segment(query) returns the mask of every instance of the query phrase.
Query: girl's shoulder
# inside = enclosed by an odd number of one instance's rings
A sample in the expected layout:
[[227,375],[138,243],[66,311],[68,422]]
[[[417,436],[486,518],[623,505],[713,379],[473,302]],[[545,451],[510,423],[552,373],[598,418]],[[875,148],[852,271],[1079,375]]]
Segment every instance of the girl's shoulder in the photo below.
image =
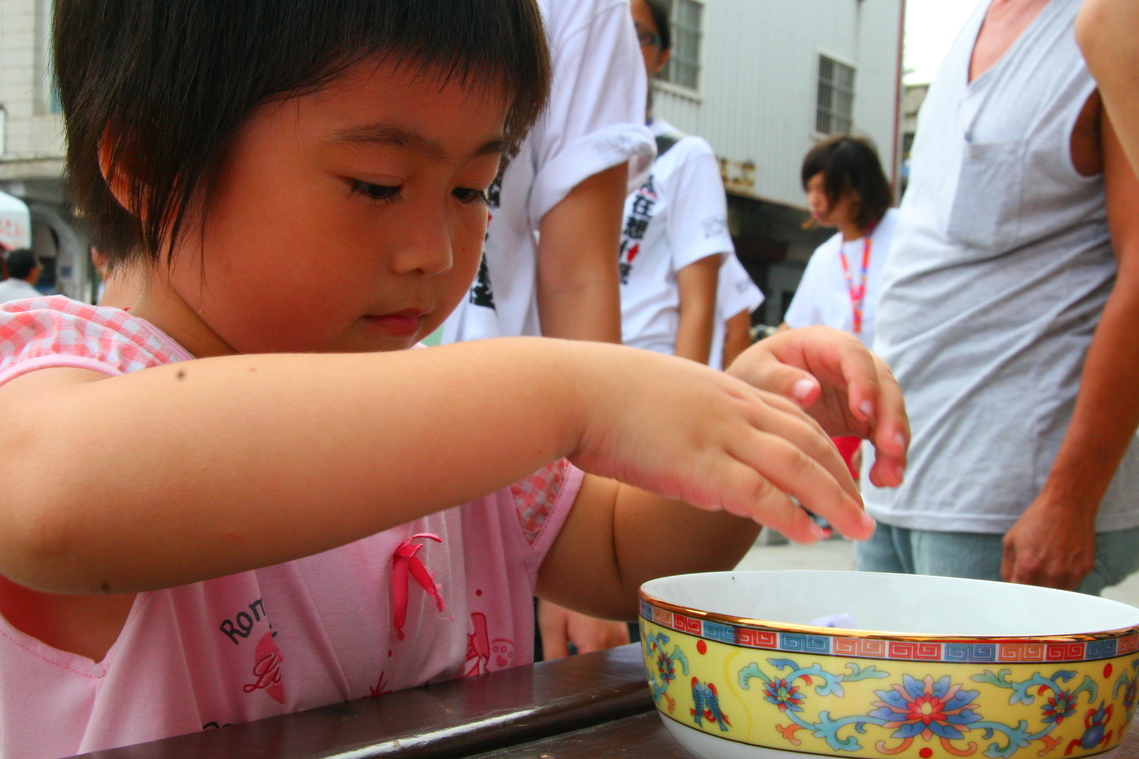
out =
[[115,375],[192,358],[188,353],[156,327],[120,309],[96,307],[61,296],[48,296],[10,302],[0,305],[0,384],[36,369],[63,366],[87,368]]

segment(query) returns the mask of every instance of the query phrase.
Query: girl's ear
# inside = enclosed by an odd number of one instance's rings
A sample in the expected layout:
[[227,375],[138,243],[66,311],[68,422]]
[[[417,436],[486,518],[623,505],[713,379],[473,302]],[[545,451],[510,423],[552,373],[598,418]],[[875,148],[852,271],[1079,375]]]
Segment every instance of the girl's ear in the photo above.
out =
[[120,149],[118,157],[115,153],[115,143],[109,126],[99,141],[98,154],[98,161],[101,173],[115,199],[125,210],[136,216],[140,216],[139,209],[135,207],[138,199],[132,196],[132,183],[124,153],[127,152]]

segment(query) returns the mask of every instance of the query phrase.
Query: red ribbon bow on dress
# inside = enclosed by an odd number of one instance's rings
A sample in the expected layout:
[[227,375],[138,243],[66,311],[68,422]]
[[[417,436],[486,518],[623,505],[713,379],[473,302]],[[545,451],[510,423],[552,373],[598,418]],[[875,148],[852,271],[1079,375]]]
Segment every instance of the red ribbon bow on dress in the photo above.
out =
[[403,629],[406,619],[409,590],[409,574],[435,601],[439,613],[445,610],[445,603],[431,573],[417,556],[418,552],[425,546],[421,543],[412,543],[415,539],[426,538],[441,543],[442,539],[436,535],[428,533],[420,533],[407,538],[394,552],[392,570],[393,620],[399,641],[404,639]]

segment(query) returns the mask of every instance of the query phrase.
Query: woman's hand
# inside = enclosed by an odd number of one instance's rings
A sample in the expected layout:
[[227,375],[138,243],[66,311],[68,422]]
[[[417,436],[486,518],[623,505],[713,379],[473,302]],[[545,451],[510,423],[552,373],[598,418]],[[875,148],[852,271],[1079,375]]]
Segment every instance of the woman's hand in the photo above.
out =
[[789,496],[828,520],[835,529],[857,540],[871,535],[874,523],[862,513],[860,495],[837,451],[820,426],[791,401],[704,366],[658,354],[596,344],[589,347],[588,365],[574,366],[568,374],[577,377],[576,394],[585,416],[571,460],[582,469],[711,511],[722,510],[775,528],[797,541],[808,542],[822,538],[824,533]]
[[871,440],[876,450],[875,462],[870,472],[870,481],[877,486],[897,486],[903,481],[909,437],[909,428],[900,388],[885,363],[865,348],[857,338],[837,330],[817,326],[782,331],[754,345],[732,364],[728,373],[752,384],[792,399],[818,422],[827,433],[834,436],[852,435]]

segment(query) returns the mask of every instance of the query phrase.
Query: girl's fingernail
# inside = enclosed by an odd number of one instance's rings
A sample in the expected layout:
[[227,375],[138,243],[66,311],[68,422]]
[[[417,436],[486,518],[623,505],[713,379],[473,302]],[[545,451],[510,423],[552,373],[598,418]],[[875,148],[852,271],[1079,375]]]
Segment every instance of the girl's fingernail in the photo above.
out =
[[905,470],[904,465],[898,464],[895,468],[896,476],[899,484],[904,480]]
[[872,401],[868,400],[864,400],[861,405],[860,403],[859,410],[866,418],[870,418],[873,414],[874,407]]
[[869,515],[864,512],[862,515],[862,519],[863,527],[872,532],[876,529],[876,521]]
[[897,445],[903,449],[907,448],[906,447],[906,441],[905,436],[899,432],[894,435],[894,440]]
[[814,521],[811,521],[809,527],[809,532],[812,538],[818,540],[824,539],[826,537],[826,533],[824,529]]
[[797,401],[804,402],[815,386],[814,381],[804,378],[794,383],[792,390],[792,397]]

